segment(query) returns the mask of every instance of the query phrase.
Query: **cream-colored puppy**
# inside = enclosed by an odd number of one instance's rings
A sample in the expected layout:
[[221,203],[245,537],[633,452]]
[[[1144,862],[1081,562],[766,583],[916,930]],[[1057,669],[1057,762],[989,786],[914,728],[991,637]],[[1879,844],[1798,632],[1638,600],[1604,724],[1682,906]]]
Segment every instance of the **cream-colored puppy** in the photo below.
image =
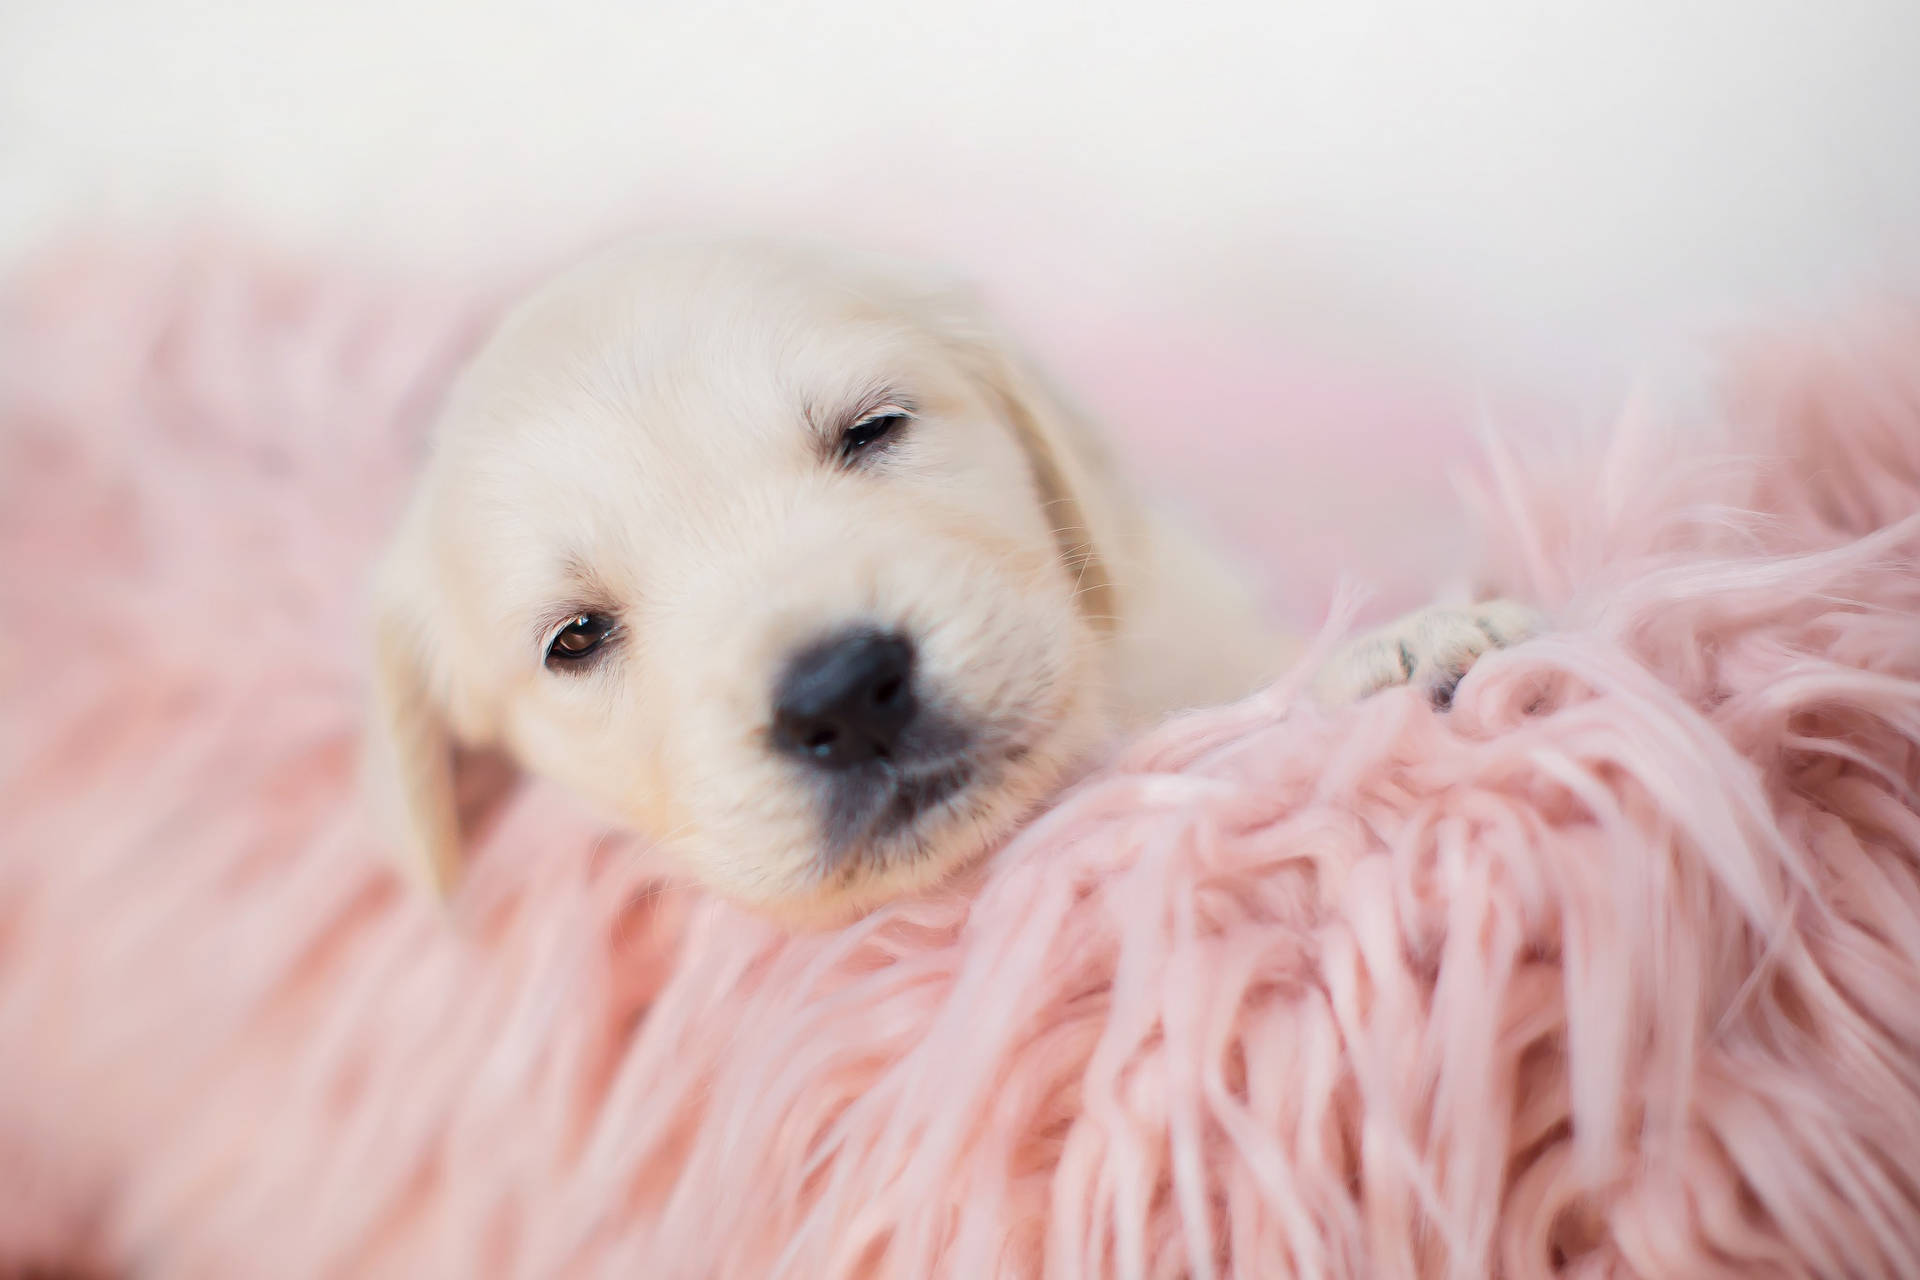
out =
[[[693,878],[734,899],[799,921],[837,920],[938,879],[990,849],[1116,730],[1253,690],[1296,656],[1215,560],[1127,494],[1096,437],[958,292],[886,264],[758,242],[693,243],[645,240],[576,267],[512,312],[452,389],[425,473],[377,581],[375,766],[411,868],[439,893],[455,882],[461,849],[454,763],[462,747],[494,747],[662,843]],[[1390,683],[1454,679],[1481,649],[1525,632],[1527,612],[1499,603],[1469,611],[1428,611],[1348,649],[1322,676],[1324,696],[1349,699]]]

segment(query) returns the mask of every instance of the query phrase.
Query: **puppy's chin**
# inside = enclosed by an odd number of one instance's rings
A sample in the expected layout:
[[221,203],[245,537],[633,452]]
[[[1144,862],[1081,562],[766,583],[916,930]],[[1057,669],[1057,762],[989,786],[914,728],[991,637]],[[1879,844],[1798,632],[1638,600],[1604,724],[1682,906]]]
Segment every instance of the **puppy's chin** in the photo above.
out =
[[847,925],[885,904],[960,888],[958,882],[1004,842],[1050,788],[1035,781],[1025,785],[1003,783],[976,793],[965,791],[900,833],[841,851],[835,858],[835,869],[820,873],[809,888],[768,900],[741,904],[795,931],[823,931]]

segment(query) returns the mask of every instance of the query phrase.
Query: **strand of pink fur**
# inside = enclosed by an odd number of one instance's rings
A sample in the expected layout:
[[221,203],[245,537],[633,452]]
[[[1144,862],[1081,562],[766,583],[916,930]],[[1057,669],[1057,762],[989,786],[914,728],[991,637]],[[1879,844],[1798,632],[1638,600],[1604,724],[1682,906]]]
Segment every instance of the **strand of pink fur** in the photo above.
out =
[[1227,1276],[1904,1276],[1920,1274],[1920,615],[1920,324],[1885,316],[1856,348],[1800,341],[1754,356],[1736,412],[1742,460],[1623,424],[1598,467],[1495,458],[1489,577],[1553,607],[1554,636],[1484,662],[1444,718],[1400,694],[1322,717],[1278,691],[1164,726],[1037,822],[998,859],[977,895],[898,906],[834,937],[790,939],[722,907],[648,887],[630,855],[536,792],[494,832],[452,932],[398,892],[350,805],[356,702],[354,583],[404,483],[434,389],[482,313],[469,297],[399,292],[219,256],[95,260],[32,291],[0,403],[0,823],[0,1262],[81,1255],[156,1276]]

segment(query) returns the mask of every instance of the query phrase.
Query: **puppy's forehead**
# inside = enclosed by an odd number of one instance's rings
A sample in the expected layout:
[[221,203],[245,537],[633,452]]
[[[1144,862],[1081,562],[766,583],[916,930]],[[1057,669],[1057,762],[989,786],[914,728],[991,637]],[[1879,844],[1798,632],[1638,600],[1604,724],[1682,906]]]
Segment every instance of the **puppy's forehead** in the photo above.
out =
[[735,249],[700,253],[644,252],[566,276],[514,314],[477,362],[464,396],[466,429],[543,450],[570,436],[577,451],[606,466],[628,461],[662,468],[773,462],[809,447],[800,415],[835,415],[893,381],[926,381],[938,356],[912,304],[869,277],[808,259]]
[[440,464],[450,540],[482,548],[496,587],[514,598],[546,595],[560,566],[584,560],[611,574],[648,560],[646,541],[698,534],[701,526],[727,517],[732,493],[820,473],[822,442],[838,418],[893,390],[930,408],[962,385],[913,301],[889,281],[826,262],[772,252],[728,248],[702,252],[651,250],[589,264],[554,283],[510,315],[464,377],[442,427]]

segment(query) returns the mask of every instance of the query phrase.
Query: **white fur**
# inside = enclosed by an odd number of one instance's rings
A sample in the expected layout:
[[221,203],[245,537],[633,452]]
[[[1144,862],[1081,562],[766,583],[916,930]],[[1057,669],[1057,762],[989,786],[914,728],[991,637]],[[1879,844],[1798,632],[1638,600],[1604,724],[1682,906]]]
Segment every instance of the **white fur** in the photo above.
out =
[[[380,575],[375,770],[394,802],[409,863],[441,892],[457,878],[454,747],[501,747],[524,768],[561,782],[616,821],[658,836],[693,877],[738,900],[798,919],[834,919],[938,879],[989,849],[1116,729],[1245,692],[1276,673],[1297,649],[1267,630],[1246,594],[1201,547],[1165,528],[1126,493],[1095,437],[954,288],[899,266],[763,243],[643,241],[569,271],[512,313],[453,390],[418,492]],[[926,687],[978,729],[986,776],[902,835],[826,865],[810,779],[768,745],[771,691],[789,655],[823,633],[862,621],[913,634]],[[872,399],[910,403],[915,418],[899,439],[853,468],[832,462],[833,424]],[[594,662],[558,672],[542,662],[555,623],[584,609],[616,617],[617,636]],[[1364,644],[1337,660],[1324,687],[1350,697],[1410,675]],[[1471,659],[1470,645],[1430,618],[1393,641],[1433,646],[1432,665]]]

